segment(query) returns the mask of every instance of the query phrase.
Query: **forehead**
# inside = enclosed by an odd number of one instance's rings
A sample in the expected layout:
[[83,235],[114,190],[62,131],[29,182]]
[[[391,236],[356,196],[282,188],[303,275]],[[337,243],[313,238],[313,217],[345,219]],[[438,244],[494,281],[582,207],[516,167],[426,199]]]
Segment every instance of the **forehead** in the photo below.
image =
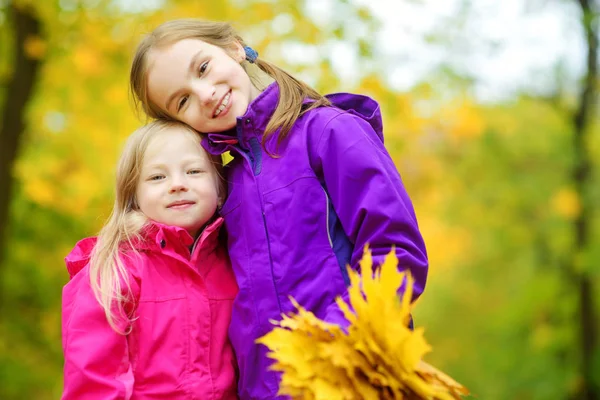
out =
[[210,44],[199,39],[193,38],[186,38],[154,47],[148,54],[149,60],[156,61],[165,57],[190,57],[198,51],[208,51],[215,50],[216,46]]
[[[184,76],[188,71],[190,61],[198,54],[203,55],[210,55],[226,53],[226,51],[221,48],[198,39],[188,38],[153,48],[148,54],[148,74],[149,82],[158,78],[167,70],[171,72],[176,72],[179,76]],[[166,76],[162,78],[168,79],[173,78],[173,76]]]
[[176,162],[184,160],[196,160],[204,162],[208,162],[209,158],[205,151],[202,147],[200,137],[196,134],[183,127],[167,127],[150,139],[143,158],[143,165],[148,166],[152,164],[161,163]]
[[183,39],[176,42],[157,47],[153,49],[148,53],[147,74],[146,81],[147,89],[150,100],[161,108],[163,108],[168,97],[174,92],[186,87],[188,78],[191,72],[190,65],[195,56],[199,55],[200,57],[225,53],[221,48],[210,44],[198,39]]

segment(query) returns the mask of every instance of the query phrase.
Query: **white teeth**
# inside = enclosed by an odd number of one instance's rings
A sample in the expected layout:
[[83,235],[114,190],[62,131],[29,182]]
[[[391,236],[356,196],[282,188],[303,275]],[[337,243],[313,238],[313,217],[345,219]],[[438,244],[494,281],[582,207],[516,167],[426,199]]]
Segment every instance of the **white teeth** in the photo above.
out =
[[228,105],[231,93],[229,92],[224,98],[222,102],[219,106],[215,112],[214,116],[216,117],[217,116],[222,112],[227,105]]

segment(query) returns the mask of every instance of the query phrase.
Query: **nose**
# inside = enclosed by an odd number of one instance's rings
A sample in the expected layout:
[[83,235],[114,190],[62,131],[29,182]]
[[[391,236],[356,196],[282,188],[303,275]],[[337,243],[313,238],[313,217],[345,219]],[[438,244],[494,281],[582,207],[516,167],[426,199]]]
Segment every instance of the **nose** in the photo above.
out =
[[176,176],[172,178],[171,184],[169,189],[169,193],[172,194],[180,192],[187,192],[188,188],[186,182],[185,183],[185,178]]
[[200,101],[203,105],[209,104],[216,100],[216,90],[215,86],[211,83],[207,82],[203,80],[199,80],[195,82],[194,92],[195,91]]

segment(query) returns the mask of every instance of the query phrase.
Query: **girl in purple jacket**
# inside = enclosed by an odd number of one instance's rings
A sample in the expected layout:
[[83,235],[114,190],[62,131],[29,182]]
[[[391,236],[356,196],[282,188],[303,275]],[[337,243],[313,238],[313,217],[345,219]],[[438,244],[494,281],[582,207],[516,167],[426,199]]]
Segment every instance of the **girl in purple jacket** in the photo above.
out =
[[238,389],[241,399],[270,399],[278,397],[278,375],[268,369],[267,349],[254,341],[272,329],[271,321],[293,310],[289,295],[318,317],[345,327],[348,323],[334,302],[337,296],[347,297],[348,276],[346,266],[356,269],[366,244],[370,246],[376,266],[394,247],[401,268],[410,270],[415,278],[414,299],[421,294],[425,285],[428,265],[425,247],[411,202],[393,162],[383,144],[382,123],[378,104],[368,97],[344,93],[324,96],[279,68],[261,59],[227,23],[185,19],[163,23],[141,41],[131,67],[130,84],[139,106],[151,118],[182,121],[205,135],[202,144],[213,156],[229,151],[233,158],[227,168],[228,197],[221,210],[228,233],[228,247],[239,290],[234,303],[229,335],[235,350],[240,372]]

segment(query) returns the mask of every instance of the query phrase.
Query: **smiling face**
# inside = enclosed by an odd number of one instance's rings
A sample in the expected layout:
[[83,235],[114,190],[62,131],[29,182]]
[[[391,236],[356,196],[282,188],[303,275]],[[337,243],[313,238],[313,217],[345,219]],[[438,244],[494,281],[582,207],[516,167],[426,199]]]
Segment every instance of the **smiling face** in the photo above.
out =
[[185,229],[194,237],[214,214],[219,203],[219,178],[211,159],[202,147],[198,136],[184,127],[171,127],[165,129],[150,140],[143,158],[136,194],[137,203],[141,211],[149,218],[155,221],[166,225],[177,226]]
[[253,86],[248,75],[240,64],[246,57],[241,45],[236,42],[229,52],[198,39],[184,39],[166,46],[153,49],[148,55],[148,70],[147,87],[149,100],[173,118],[183,122],[200,132],[223,132],[236,126],[236,118],[243,115],[251,102],[260,92]]

